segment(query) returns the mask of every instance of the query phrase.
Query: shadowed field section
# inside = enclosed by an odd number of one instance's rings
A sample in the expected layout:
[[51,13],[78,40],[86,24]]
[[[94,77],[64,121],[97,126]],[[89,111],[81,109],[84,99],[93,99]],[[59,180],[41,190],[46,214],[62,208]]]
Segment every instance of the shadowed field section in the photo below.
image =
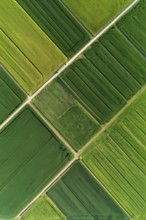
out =
[[49,1],[31,0],[33,1],[27,0],[17,0],[17,1],[30,16],[39,26],[51,39],[63,52],[67,57],[69,57],[76,53],[79,49],[80,49],[88,42],[90,38],[86,31],[78,22],[68,11],[61,2],[57,0]]
[[94,174],[97,178],[107,189],[121,205],[129,214],[133,219],[140,220],[146,218],[146,151],[146,89],[136,100],[119,118],[113,125],[96,140],[91,144],[88,150],[83,153],[83,161],[87,166]]
[[37,96],[33,101],[36,106],[43,114],[56,128],[64,137],[68,142],[76,151],[80,149],[89,139],[99,131],[100,127],[98,123],[92,118],[90,114],[82,107],[69,90],[64,84],[61,80],[58,79],[54,81]]
[[0,0],[1,28],[0,35],[1,51],[1,55],[0,53],[2,63],[26,91],[27,93],[31,94],[47,80],[67,59],[63,53],[59,49],[37,25],[20,6],[15,0],[10,1]]
[[7,72],[1,65],[0,68],[0,123],[2,123],[15,109],[16,108],[23,102],[26,97],[24,93],[22,91],[16,84],[14,81]]
[[69,158],[65,155],[69,155],[69,151],[58,141],[44,124],[37,118],[29,108],[27,108],[18,115],[16,119],[0,133],[0,219],[9,219],[14,217],[28,205],[33,199],[49,182],[53,177],[57,175],[60,170],[69,162]]
[[95,35],[97,33],[101,30],[108,24],[126,8],[129,4],[133,2],[132,0],[104,0],[100,1],[94,0],[78,0],[80,1],[72,0],[62,0],[69,8],[69,9],[73,11],[73,12],[89,30],[90,31]]
[[110,219],[114,220],[118,219],[123,220],[128,220],[129,218],[120,208],[106,192],[86,168],[82,164],[81,162],[77,161],[73,165],[67,173],[46,193],[52,200],[55,203],[68,219],[76,220],[85,220],[106,219],[104,220]]

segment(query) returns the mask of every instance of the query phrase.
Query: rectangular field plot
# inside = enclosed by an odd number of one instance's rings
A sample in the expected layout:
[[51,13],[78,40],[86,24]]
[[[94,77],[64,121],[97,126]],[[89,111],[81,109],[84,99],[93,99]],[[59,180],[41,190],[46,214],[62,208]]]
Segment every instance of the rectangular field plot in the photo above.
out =
[[0,67],[0,125],[15,109],[16,108],[23,102],[26,97],[24,93],[22,91],[16,84],[13,79],[9,76],[5,69],[1,66]]
[[90,147],[83,155],[83,161],[87,166],[94,174],[97,178],[107,189],[119,203],[129,214],[133,219],[140,220],[145,219],[146,215],[146,169],[146,126],[146,89],[137,99],[119,118],[109,129],[100,136],[100,138],[93,142]]
[[119,29],[128,40],[131,41],[137,50],[139,50],[146,58],[146,1],[144,0],[140,0],[133,10],[130,12],[125,16],[123,18],[119,23],[118,26]]
[[47,193],[47,194],[54,202],[64,214],[68,219],[76,220],[77,219],[81,220],[110,219],[117,219],[128,220],[129,218],[112,199],[101,186],[92,176],[78,160],[70,169]]
[[36,106],[43,114],[56,128],[76,151],[80,149],[100,128],[99,124],[93,119],[90,115],[78,102],[66,86],[58,79],[54,81],[37,96],[33,101]]
[[1,36],[1,60],[3,64],[26,91],[31,94],[51,76],[66,60],[65,56],[58,48],[48,37],[26,13],[20,6],[16,1],[6,1],[2,0],[0,3],[1,25],[0,38]]
[[[79,101],[83,104],[85,108],[87,108],[90,113],[94,116],[96,120],[102,124],[107,122],[108,120],[114,116],[114,115],[125,103],[126,102],[124,98],[121,94],[103,74],[86,58],[84,57],[78,60],[65,71],[61,77],[61,78],[71,90],[75,95]],[[94,51],[94,48],[90,49]]]
[[53,202],[45,195],[46,196],[42,196],[37,199],[29,210],[22,216],[21,220],[66,220],[66,219],[61,212]]
[[66,56],[70,57],[71,56],[81,48],[88,42],[90,38],[86,31],[84,29],[64,6],[60,1],[56,0],[51,1],[27,0],[17,0],[17,1],[23,8],[32,18],[40,27],[52,40],[63,52]]
[[106,0],[99,1],[97,0],[78,0],[80,1],[72,0],[62,0],[69,8],[69,9],[73,11],[73,12],[82,22],[94,35],[102,29],[109,23],[133,1],[131,0]]
[[60,141],[55,138],[48,128],[43,125],[41,121],[37,118],[29,108],[24,109],[19,116],[0,133],[0,219],[9,219],[14,217],[30,202],[49,182],[69,161],[68,155],[70,154],[68,150]]

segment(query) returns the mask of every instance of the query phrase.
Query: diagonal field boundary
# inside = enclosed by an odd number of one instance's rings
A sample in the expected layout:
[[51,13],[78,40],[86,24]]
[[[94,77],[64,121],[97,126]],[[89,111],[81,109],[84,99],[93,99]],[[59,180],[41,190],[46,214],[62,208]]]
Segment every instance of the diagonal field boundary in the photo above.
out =
[[108,30],[123,16],[137,3],[139,2],[139,0],[135,0],[122,12],[110,23],[100,32],[94,37],[78,52],[65,64],[55,72],[53,76],[46,81],[40,88],[38,88],[34,94],[30,96],[28,96],[27,100],[12,113],[0,126],[0,130],[4,128],[20,111],[36,97],[40,92],[56,78],[69,66],[87,49]]
[[[33,99],[48,85],[56,78],[70,65],[89,47],[98,39],[109,29],[120,19],[135,5],[139,2],[139,0],[135,0],[121,13],[109,24],[100,32],[87,43],[77,54],[72,57],[69,61],[56,71],[56,73],[41,86],[32,96],[28,96],[27,100],[10,115],[0,126],[0,130],[4,128],[27,104],[30,104]],[[21,217],[31,206],[33,202],[35,202],[37,198],[41,195],[42,195],[56,183],[67,171],[70,167],[80,156],[84,149],[85,150],[89,145],[89,144],[103,132],[104,132],[106,128],[112,124],[117,118],[141,93],[146,87],[144,87],[130,99],[124,107],[116,114],[114,118],[109,121],[88,143],[84,145],[82,149],[77,153],[73,152],[71,153],[74,153],[74,158],[57,174],[53,179],[37,196],[20,212],[17,217]],[[128,213],[124,210],[127,215],[131,218]],[[117,201],[112,197],[115,202],[117,203]],[[43,117],[42,120],[45,120]],[[62,139],[60,136],[59,134],[60,139]],[[56,133],[55,130],[54,133]]]

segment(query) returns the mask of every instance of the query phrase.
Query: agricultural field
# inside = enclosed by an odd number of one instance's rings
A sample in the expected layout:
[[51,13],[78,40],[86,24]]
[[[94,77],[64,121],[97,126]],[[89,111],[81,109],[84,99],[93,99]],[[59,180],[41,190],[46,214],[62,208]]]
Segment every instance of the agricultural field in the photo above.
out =
[[1,24],[0,22],[1,30],[0,34],[1,52],[1,61],[8,70],[26,91],[27,93],[31,94],[51,76],[67,59],[65,56],[58,48],[32,20],[19,5],[16,1],[13,0],[9,1],[1,0],[0,4]]
[[41,196],[32,206],[27,212],[27,213],[22,216],[21,220],[53,220],[66,220],[65,216],[64,216],[54,203],[47,197],[49,196],[43,195],[45,196]]
[[5,67],[0,66],[0,123],[2,123],[15,109],[16,108],[25,100],[26,96],[10,76],[4,68]]
[[0,170],[0,219],[7,219],[15,217],[19,213],[52,179],[70,160],[69,155],[69,151],[65,147],[51,132],[34,114],[29,108],[27,108],[21,112],[9,126],[2,130],[0,134],[1,151]]
[[99,125],[90,115],[79,103],[74,97],[67,87],[63,84],[61,80],[58,79],[54,81],[46,88],[35,98],[33,102],[34,104],[43,114],[56,128],[64,137],[68,142],[76,151],[80,149],[90,138],[99,131],[100,127]]
[[120,208],[105,191],[92,176],[88,170],[83,166],[81,162],[77,161],[63,177],[46,193],[52,200],[60,209],[68,219],[72,219],[73,220],[78,219],[82,220],[89,219],[87,220],[102,219],[113,219],[111,220],[118,219],[126,220],[130,219],[126,215]]
[[81,48],[89,41],[90,37],[86,30],[82,27],[70,12],[68,12],[64,6],[61,1],[57,0],[50,1],[28,0],[17,0],[17,1],[39,26],[63,52],[67,57],[71,57],[74,54]]
[[125,37],[126,38],[131,41],[131,42],[140,53],[142,53],[145,58],[146,54],[146,16],[146,12],[145,14],[146,8],[146,1],[144,0],[140,0],[138,4],[139,5],[136,5],[134,9],[125,16],[123,18],[118,24],[118,27]]
[[146,194],[146,138],[145,140],[146,134],[146,90],[144,90],[135,101],[119,118],[116,122],[101,135],[98,139],[93,142],[86,152],[83,153],[83,161],[87,166],[94,174],[97,178],[107,189],[118,202],[129,214],[133,219],[140,220],[145,219],[146,215],[146,200],[145,202]]
[[146,220],[146,214],[146,28],[145,19],[146,0],[128,0],[82,0],[78,1],[72,0],[12,0],[6,1],[0,0],[0,43],[1,47],[0,54],[0,220],[7,220]]
[[97,34],[100,31],[117,16],[121,12],[131,3],[134,1],[130,0],[104,0],[100,1],[94,0],[82,0],[78,1],[74,0],[62,0],[69,8],[81,21],[88,29],[93,35]]

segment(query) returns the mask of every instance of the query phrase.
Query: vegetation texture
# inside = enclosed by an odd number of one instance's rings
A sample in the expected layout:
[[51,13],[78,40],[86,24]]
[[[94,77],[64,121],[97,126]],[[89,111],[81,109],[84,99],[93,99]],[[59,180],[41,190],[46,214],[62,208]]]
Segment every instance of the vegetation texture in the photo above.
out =
[[62,212],[66,215],[67,219],[74,219],[72,220],[78,219],[82,220],[89,219],[87,220],[102,219],[120,219],[125,220],[129,219],[104,190],[80,162],[76,162],[70,169],[65,176],[60,179],[47,193],[47,194],[58,206]]
[[131,0],[104,0],[100,1],[94,0],[78,0],[80,1],[72,0],[63,0],[63,1],[75,14],[82,22],[94,35],[102,29],[123,10],[133,1]]
[[71,56],[75,53],[81,48],[88,42],[90,38],[85,29],[79,24],[71,13],[67,10],[61,2],[62,1],[55,0],[51,1],[27,0],[16,0],[40,27],[52,40],[63,52],[66,56],[70,57]]
[[68,89],[58,78],[56,81],[54,81],[46,88],[35,98],[34,103],[36,106],[43,114],[59,131],[75,150],[79,150],[100,128],[99,124],[90,116],[85,109],[81,106]]
[[15,109],[15,108],[19,106],[26,97],[24,93],[22,91],[10,76],[4,68],[5,67],[0,66],[0,123],[2,123]]
[[0,9],[1,19],[0,23],[1,29],[0,35],[1,51],[1,61],[3,64],[13,76],[28,93],[31,94],[44,82],[66,61],[66,57],[63,54],[45,34],[32,20],[17,3],[17,2],[13,0],[9,1],[1,0],[0,3]]
[[66,220],[66,219],[61,212],[53,202],[45,195],[46,196],[42,196],[36,201],[35,202],[26,214],[25,213],[21,219],[22,220],[54,220]]
[[137,99],[122,115],[102,136],[91,144],[90,148],[85,152],[83,156],[83,160],[88,167],[94,174],[97,178],[107,189],[113,196],[129,214],[133,219],[145,219],[146,215],[146,205],[145,201],[146,195],[146,140],[145,138],[146,134],[146,121],[145,123],[146,115],[146,89]]
[[36,196],[63,167],[64,165],[68,163],[69,158],[68,157],[69,152],[52,134],[35,116],[31,111],[27,108],[7,127],[0,133],[1,152],[0,169],[0,219],[8,219],[14,217]]

